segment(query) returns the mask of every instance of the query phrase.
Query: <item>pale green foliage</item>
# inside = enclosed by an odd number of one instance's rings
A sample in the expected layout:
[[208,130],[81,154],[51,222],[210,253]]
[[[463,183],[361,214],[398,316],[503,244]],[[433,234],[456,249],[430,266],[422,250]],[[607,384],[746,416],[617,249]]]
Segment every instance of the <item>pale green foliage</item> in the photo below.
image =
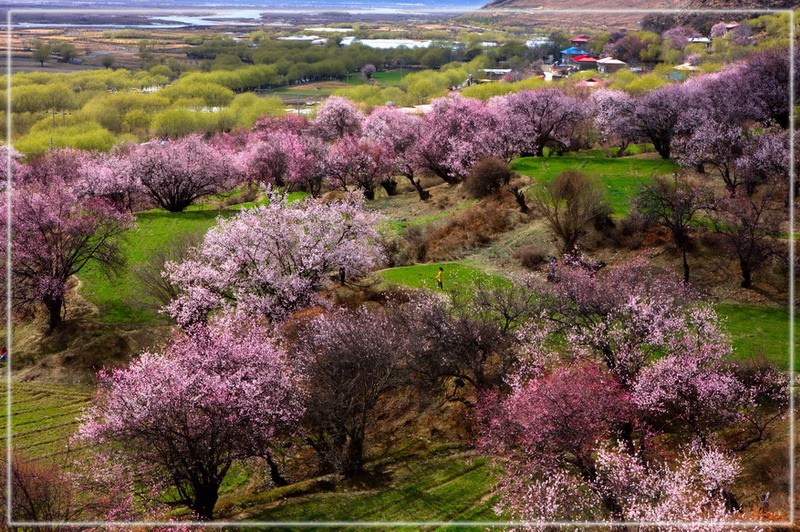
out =
[[182,109],[169,109],[155,114],[151,123],[152,132],[154,136],[175,138],[187,135],[187,134],[203,130],[207,124],[206,117],[199,112]]
[[260,97],[253,93],[244,93],[236,96],[231,103],[227,111],[231,113],[236,117],[235,126],[239,127],[248,128],[252,127],[261,116],[281,116],[285,114],[284,105],[280,97],[274,96],[264,97]]
[[[34,126],[29,134],[17,139],[14,144],[15,149],[28,157],[44,155],[50,148],[52,138],[52,146],[56,148],[67,147],[93,151],[108,151],[120,140],[109,131],[93,121],[86,121],[74,123],[69,123],[65,126],[58,125],[51,128],[46,127],[47,119]],[[58,119],[55,124],[61,124]]]
[[173,72],[167,65],[163,65],[159,64],[154,66],[149,69],[150,74],[154,76],[161,76],[170,79],[173,77]]
[[507,83],[498,83],[486,83],[474,85],[467,88],[462,91],[462,96],[483,100],[485,101],[493,97],[507,94],[512,92],[516,92],[515,88],[515,84]]
[[68,85],[61,83],[53,83],[48,85],[42,85],[38,84],[13,87],[11,98],[12,111],[17,112],[33,112],[50,110],[54,109],[58,110],[71,109],[75,109],[75,101],[74,94]]
[[223,86],[213,83],[201,81],[196,81],[189,78],[182,78],[160,92],[161,95],[173,101],[183,98],[200,98],[209,106],[223,106],[228,104],[234,97],[233,91]]

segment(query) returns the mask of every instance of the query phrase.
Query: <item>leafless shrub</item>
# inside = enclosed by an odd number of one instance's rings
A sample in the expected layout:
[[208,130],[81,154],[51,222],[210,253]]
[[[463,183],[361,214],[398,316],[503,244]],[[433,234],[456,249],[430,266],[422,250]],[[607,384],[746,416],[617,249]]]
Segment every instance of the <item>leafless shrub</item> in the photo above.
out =
[[536,270],[548,260],[548,254],[543,249],[537,246],[527,246],[518,250],[515,255],[520,262],[522,266],[529,270]]
[[164,270],[167,262],[179,262],[187,258],[194,248],[202,242],[205,233],[198,231],[183,232],[164,241],[147,255],[143,261],[132,267],[132,274],[138,283],[141,291],[148,297],[156,302],[160,307],[169,303],[179,295],[179,288],[163,275]]
[[588,232],[598,218],[608,216],[609,208],[605,200],[604,191],[596,180],[578,171],[568,171],[559,175],[547,185],[538,187],[533,195],[534,204],[536,208],[544,217],[551,231],[559,242],[562,253],[569,253],[575,251],[580,241]]

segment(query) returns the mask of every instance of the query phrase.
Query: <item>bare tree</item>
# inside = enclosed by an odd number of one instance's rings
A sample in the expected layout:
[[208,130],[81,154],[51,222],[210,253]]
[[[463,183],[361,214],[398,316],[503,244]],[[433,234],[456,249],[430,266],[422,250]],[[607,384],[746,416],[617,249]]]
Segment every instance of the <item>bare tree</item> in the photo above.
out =
[[172,302],[180,293],[179,287],[163,274],[166,263],[171,262],[180,263],[189,257],[190,252],[202,242],[205,232],[197,231],[190,231],[177,234],[171,238],[160,242],[159,246],[148,253],[144,260],[131,267],[133,277],[137,281],[142,292],[156,301],[159,308]]
[[406,360],[411,347],[407,337],[383,310],[361,307],[354,310],[342,309],[314,319],[304,327],[295,346],[309,377],[308,400],[304,422],[308,434],[307,441],[317,453],[326,467],[348,478],[356,477],[365,471],[365,440],[375,428],[375,420],[380,400],[407,382]]
[[560,242],[562,255],[576,251],[579,242],[586,234],[595,221],[609,214],[609,209],[604,197],[604,191],[596,180],[578,171],[567,171],[559,175],[547,185],[541,186],[533,193],[533,200],[536,208],[545,218],[550,229]]
[[724,248],[728,254],[739,263],[742,279],[740,285],[744,288],[752,288],[752,274],[771,257],[777,255],[782,247],[776,237],[780,237],[780,227],[786,216],[778,203],[763,190],[752,195],[722,198],[718,199],[711,210],[711,218],[715,231],[720,237]]
[[[516,338],[510,328],[521,316],[504,303],[498,303],[486,290],[484,301],[461,297],[442,298],[432,295],[417,298],[396,311],[408,337],[413,338],[414,346],[409,362],[418,386],[425,393],[435,390],[448,401],[456,401],[473,408],[478,393],[503,385],[503,380],[516,360]],[[505,312],[507,319],[497,318]]]
[[690,183],[680,175],[675,174],[673,179],[661,178],[656,178],[655,182],[642,188],[634,202],[635,212],[646,220],[666,228],[670,231],[674,243],[682,257],[684,282],[688,282],[690,270],[687,258],[687,254],[692,228],[692,224],[697,214],[711,205],[712,199],[708,190]]
[[[81,517],[84,508],[80,504],[69,474],[64,470],[53,464],[46,464],[23,457],[15,451],[10,465],[7,469],[4,459],[0,471],[4,488],[0,497],[0,511],[3,515],[3,521],[30,522],[66,522],[73,521]],[[47,530],[66,530],[66,527],[58,528],[43,525],[23,528],[35,532],[43,532]],[[10,471],[11,476],[9,484],[11,488],[10,501],[6,500],[7,471]],[[5,515],[9,507],[7,502],[10,502],[11,515]]]

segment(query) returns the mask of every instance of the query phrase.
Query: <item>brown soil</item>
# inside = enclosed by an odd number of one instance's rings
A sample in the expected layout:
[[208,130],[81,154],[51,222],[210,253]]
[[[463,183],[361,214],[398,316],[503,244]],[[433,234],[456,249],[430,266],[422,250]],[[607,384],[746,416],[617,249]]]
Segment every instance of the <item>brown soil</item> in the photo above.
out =
[[91,384],[95,382],[97,371],[104,368],[124,366],[133,356],[164,341],[173,329],[167,324],[130,325],[103,323],[97,320],[97,309],[78,294],[74,286],[68,297],[67,315],[64,323],[51,333],[41,317],[29,323],[15,327],[12,353],[14,377],[22,381],[34,380],[78,384]]

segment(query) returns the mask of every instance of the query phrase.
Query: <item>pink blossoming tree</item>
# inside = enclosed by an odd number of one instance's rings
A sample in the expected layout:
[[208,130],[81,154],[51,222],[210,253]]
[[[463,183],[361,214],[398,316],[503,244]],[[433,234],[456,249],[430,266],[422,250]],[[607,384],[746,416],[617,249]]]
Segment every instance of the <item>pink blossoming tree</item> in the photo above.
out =
[[[123,235],[133,224],[133,217],[119,211],[102,198],[80,199],[72,189],[60,180],[46,185],[36,180],[13,189],[11,207],[13,298],[19,310],[29,310],[43,304],[47,311],[50,330],[62,324],[64,303],[69,279],[91,263],[113,269],[123,264],[118,244]],[[4,193],[0,198],[0,205],[5,206],[8,197]],[[3,216],[0,226],[5,230],[7,221]]]
[[171,212],[181,212],[199,198],[221,192],[230,184],[232,166],[225,154],[197,135],[191,135],[174,141],[154,141],[138,147],[130,152],[128,166],[133,178],[139,181],[150,198],[163,208]]
[[266,317],[272,320],[282,320],[295,311],[320,302],[317,292],[328,285],[328,277],[343,268],[347,277],[359,277],[381,263],[382,255],[376,245],[378,237],[376,230],[377,216],[364,209],[363,200],[356,196],[330,203],[313,200],[292,204],[284,197],[272,194],[270,203],[243,211],[233,218],[222,220],[208,232],[194,257],[181,263],[168,263],[165,274],[180,288],[182,294],[164,309],[182,326],[205,321],[211,311],[234,310],[240,314]]
[[234,462],[253,457],[264,457],[277,439],[292,433],[297,422],[303,414],[301,376],[288,361],[286,356],[260,328],[252,324],[222,323],[216,328],[194,328],[187,335],[177,336],[162,352],[144,353],[127,368],[101,373],[99,390],[94,404],[82,418],[77,438],[89,444],[107,446],[122,462],[138,464],[157,481],[171,487],[171,502],[185,505],[204,521],[212,519],[219,488]]
[[421,165],[450,184],[458,183],[466,176],[473,164],[484,157],[500,155],[501,145],[497,132],[499,124],[496,114],[490,110],[479,100],[454,95],[433,100],[431,112],[426,116],[417,146],[417,151]]
[[129,167],[130,161],[124,151],[109,155],[95,154],[87,158],[79,168],[78,176],[73,185],[75,191],[80,197],[99,198],[104,198],[119,209],[130,211],[135,200],[142,195],[141,184],[134,177]]
[[565,148],[569,146],[577,126],[586,116],[586,104],[576,97],[568,95],[558,89],[551,88],[533,91],[529,90],[494,98],[489,103],[496,111],[501,125],[499,132],[503,139],[507,154],[518,154],[524,156],[542,156],[545,146]]
[[697,304],[694,294],[678,280],[638,261],[606,271],[585,266],[586,261],[566,260],[556,266],[549,289],[543,290],[538,319],[523,327],[520,336],[527,344],[518,372],[507,379],[512,391],[504,396],[496,392],[484,393],[479,406],[480,448],[498,458],[507,473],[501,479],[499,511],[514,518],[530,520],[687,520],[708,522],[708,530],[720,529],[714,522],[742,519],[739,504],[733,490],[740,465],[733,454],[763,440],[787,410],[787,376],[768,366],[731,365],[726,359],[732,350],[711,309]]
[[364,136],[384,144],[385,154],[389,159],[395,172],[407,178],[418,192],[420,199],[424,201],[430,198],[430,193],[425,190],[416,176],[419,172],[421,164],[417,150],[423,124],[422,119],[389,107],[382,107],[372,112],[364,122]]
[[375,198],[375,189],[379,186],[384,186],[390,195],[395,193],[396,183],[391,177],[392,169],[388,155],[384,145],[366,138],[349,135],[345,135],[330,148],[326,164],[332,186],[346,190],[348,186],[355,186],[363,193],[366,199],[371,200]]
[[326,141],[334,141],[346,135],[360,135],[364,116],[362,112],[356,108],[352,101],[343,97],[330,97],[320,106],[312,123],[312,128],[314,132]]

